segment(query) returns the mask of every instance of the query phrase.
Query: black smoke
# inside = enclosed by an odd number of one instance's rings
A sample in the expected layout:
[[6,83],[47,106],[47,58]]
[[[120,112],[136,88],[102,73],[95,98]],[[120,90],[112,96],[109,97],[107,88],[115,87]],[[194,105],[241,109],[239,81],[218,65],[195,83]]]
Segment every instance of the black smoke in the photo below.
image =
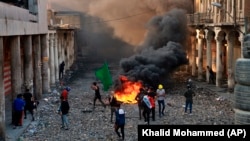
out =
[[136,54],[128,58],[124,58],[120,61],[120,65],[122,69],[119,75],[124,75],[128,77],[132,81],[142,81],[142,82],[155,87],[160,83],[165,84],[170,77],[172,73],[180,66],[188,63],[188,62],[184,48],[186,41],[188,32],[186,18],[186,14],[184,10],[179,9],[175,9],[162,16],[158,16],[154,17],[148,22],[147,27],[148,31],[145,39]]

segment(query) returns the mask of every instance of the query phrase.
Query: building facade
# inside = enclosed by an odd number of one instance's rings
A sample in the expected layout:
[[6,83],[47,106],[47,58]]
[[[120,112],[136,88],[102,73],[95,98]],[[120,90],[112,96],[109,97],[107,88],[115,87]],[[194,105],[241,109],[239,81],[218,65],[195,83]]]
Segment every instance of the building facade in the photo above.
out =
[[216,86],[221,87],[226,85],[230,91],[234,88],[235,82],[234,77],[235,63],[237,59],[242,57],[242,51],[243,41],[244,35],[249,32],[249,25],[248,20],[250,16],[250,1],[244,0],[193,0],[193,12],[190,14],[188,14],[188,21],[191,33],[190,40],[190,47],[188,51],[190,62],[189,66],[193,76],[197,76],[198,79],[201,80],[209,81],[209,73],[207,69],[206,71],[206,66],[210,66],[216,74]]
[[12,116],[10,112],[6,112],[6,110],[12,110],[12,103],[18,93],[23,93],[26,88],[30,89],[35,99],[40,100],[43,94],[50,93],[52,85],[59,81],[59,64],[63,61],[65,61],[65,71],[69,70],[73,64],[75,60],[75,28],[69,25],[67,27],[60,25],[59,27],[55,26],[57,24],[51,24],[48,9],[47,0],[0,0],[0,69],[0,134],[0,140],[5,140],[6,137],[5,128]]

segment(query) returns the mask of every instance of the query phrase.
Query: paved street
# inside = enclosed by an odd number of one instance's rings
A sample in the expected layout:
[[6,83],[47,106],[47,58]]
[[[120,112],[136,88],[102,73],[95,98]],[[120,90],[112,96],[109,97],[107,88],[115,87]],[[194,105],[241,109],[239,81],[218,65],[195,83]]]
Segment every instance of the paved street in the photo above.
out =
[[[78,71],[72,71],[72,77],[67,86],[70,86],[72,90],[70,91],[69,98],[69,103],[71,107],[69,116],[70,126],[69,130],[60,129],[61,125],[61,121],[60,117],[56,112],[59,105],[59,93],[52,93],[44,95],[36,112],[36,120],[31,123],[31,116],[24,120],[24,124],[22,128],[14,129],[7,123],[7,132],[9,140],[15,140],[15,138],[19,138],[19,140],[30,141],[79,141],[77,140],[86,141],[94,141],[101,140],[113,141],[118,139],[113,129],[113,123],[110,123],[110,107],[105,108],[97,101],[97,108],[93,109],[93,104],[92,100],[95,93],[90,88],[91,83],[95,81],[94,68],[102,64],[96,64],[91,66],[87,64],[78,67]],[[166,100],[167,104],[164,117],[160,118],[158,116],[158,105],[156,105],[156,121],[151,121],[150,124],[177,125],[177,124],[206,125],[215,125],[234,124],[234,112],[232,106],[232,94],[228,93],[222,88],[218,88],[205,82],[200,82],[194,81],[196,95],[194,98],[193,111],[193,115],[185,115],[183,111],[184,99],[183,93],[186,89],[185,80],[186,80],[186,76],[180,73],[176,73],[174,80],[176,81],[172,88],[167,91],[167,96]],[[128,141],[133,141],[137,140],[137,124],[145,124],[144,120],[139,120],[137,104],[124,104],[121,106],[125,109],[126,113],[125,140]],[[101,93],[103,99],[107,100],[108,92],[102,92]],[[116,73],[116,67],[111,66],[111,72]],[[53,89],[59,91],[59,89]]]

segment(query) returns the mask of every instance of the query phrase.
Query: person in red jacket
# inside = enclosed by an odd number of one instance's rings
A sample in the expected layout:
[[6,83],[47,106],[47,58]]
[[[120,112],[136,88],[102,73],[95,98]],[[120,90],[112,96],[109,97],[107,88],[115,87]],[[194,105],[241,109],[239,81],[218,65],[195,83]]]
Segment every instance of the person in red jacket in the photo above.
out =
[[64,88],[61,94],[61,97],[66,100],[68,100],[68,94],[71,89],[69,88],[71,87],[68,87]]

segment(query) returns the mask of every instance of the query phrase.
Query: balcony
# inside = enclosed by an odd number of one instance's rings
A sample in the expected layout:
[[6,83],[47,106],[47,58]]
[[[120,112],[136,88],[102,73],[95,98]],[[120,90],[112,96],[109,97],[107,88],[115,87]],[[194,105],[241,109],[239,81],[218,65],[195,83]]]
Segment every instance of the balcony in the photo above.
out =
[[[192,14],[187,14],[187,21],[189,26],[223,26],[234,26],[234,20],[231,15],[229,15],[225,13],[216,14],[210,13],[196,13]],[[236,20],[237,25],[244,26],[248,20],[246,19],[250,19],[249,17],[243,17],[237,16],[235,20]]]
[[212,14],[210,13],[196,13],[192,14],[187,14],[187,21],[189,26],[200,26],[205,24],[209,24],[213,23]]

